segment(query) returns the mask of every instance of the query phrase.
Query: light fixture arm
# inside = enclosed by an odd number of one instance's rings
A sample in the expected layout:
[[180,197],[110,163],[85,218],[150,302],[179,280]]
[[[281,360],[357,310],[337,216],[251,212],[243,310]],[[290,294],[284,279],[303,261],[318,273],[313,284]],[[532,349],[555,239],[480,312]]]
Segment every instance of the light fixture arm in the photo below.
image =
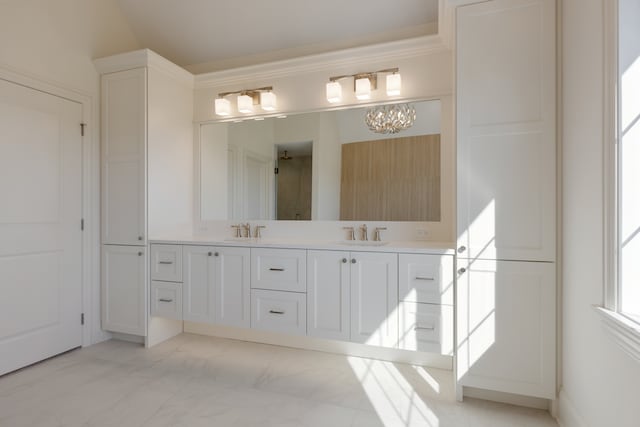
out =
[[273,86],[267,86],[265,87],[250,89],[217,93],[219,98],[223,98],[230,95],[246,95],[254,97],[261,92],[268,92],[273,90]]
[[387,74],[387,96],[397,96],[400,94],[401,80],[398,67],[392,68],[383,69],[371,72],[360,72],[360,73],[335,76],[330,77],[326,86],[327,100],[331,103],[340,102],[342,95],[342,90],[339,81],[344,79],[353,78],[353,89],[358,100],[366,100],[370,99],[371,91],[377,89],[378,78],[378,74]]

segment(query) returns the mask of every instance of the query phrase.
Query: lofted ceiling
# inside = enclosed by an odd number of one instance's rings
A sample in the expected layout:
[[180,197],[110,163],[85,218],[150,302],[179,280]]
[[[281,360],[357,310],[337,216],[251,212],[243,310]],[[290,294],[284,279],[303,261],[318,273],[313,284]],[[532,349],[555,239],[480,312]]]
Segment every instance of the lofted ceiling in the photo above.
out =
[[196,73],[225,69],[306,55],[430,34],[437,32],[438,0],[174,0],[118,0],[124,15],[141,45]]

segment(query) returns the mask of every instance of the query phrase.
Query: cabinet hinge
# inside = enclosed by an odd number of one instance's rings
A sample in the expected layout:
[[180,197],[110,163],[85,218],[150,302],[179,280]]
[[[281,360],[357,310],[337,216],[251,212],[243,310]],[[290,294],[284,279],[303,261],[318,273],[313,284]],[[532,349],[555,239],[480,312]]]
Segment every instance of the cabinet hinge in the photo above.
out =
[[81,136],[84,136],[85,134],[85,128],[86,124],[84,123],[82,123],[80,124],[81,128]]
[[276,174],[276,176],[279,172],[279,168],[275,167],[277,168],[274,168],[274,174]]
[[81,231],[84,231],[84,219],[81,219]]
[[85,323],[85,314],[83,313],[81,313],[81,325],[84,325]]

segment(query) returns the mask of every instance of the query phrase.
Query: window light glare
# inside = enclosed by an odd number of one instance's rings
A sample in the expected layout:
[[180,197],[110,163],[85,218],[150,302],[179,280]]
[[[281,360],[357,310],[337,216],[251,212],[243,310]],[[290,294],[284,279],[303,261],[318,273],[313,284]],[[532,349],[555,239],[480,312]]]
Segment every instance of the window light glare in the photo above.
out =
[[216,98],[215,101],[215,111],[216,115],[223,116],[229,116],[231,113],[231,107],[230,102],[228,99],[222,98]]
[[336,81],[326,83],[326,95],[328,103],[336,103],[341,101],[342,97],[342,88],[340,83]]

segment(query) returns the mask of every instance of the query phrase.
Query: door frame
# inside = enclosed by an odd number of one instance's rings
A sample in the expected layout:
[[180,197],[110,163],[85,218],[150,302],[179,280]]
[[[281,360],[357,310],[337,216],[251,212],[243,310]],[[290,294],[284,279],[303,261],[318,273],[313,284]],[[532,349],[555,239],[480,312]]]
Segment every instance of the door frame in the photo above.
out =
[[110,338],[110,334],[101,330],[100,313],[100,226],[99,209],[100,205],[99,146],[99,127],[94,116],[99,109],[97,96],[75,89],[63,87],[58,83],[22,70],[14,69],[5,64],[0,64],[0,79],[5,81],[81,104],[82,108],[82,123],[86,124],[84,134],[81,138],[82,149],[81,158],[81,194],[82,216],[84,220],[84,230],[82,234],[81,247],[82,256],[81,265],[81,307],[84,314],[84,324],[82,328],[82,346],[84,347]]

